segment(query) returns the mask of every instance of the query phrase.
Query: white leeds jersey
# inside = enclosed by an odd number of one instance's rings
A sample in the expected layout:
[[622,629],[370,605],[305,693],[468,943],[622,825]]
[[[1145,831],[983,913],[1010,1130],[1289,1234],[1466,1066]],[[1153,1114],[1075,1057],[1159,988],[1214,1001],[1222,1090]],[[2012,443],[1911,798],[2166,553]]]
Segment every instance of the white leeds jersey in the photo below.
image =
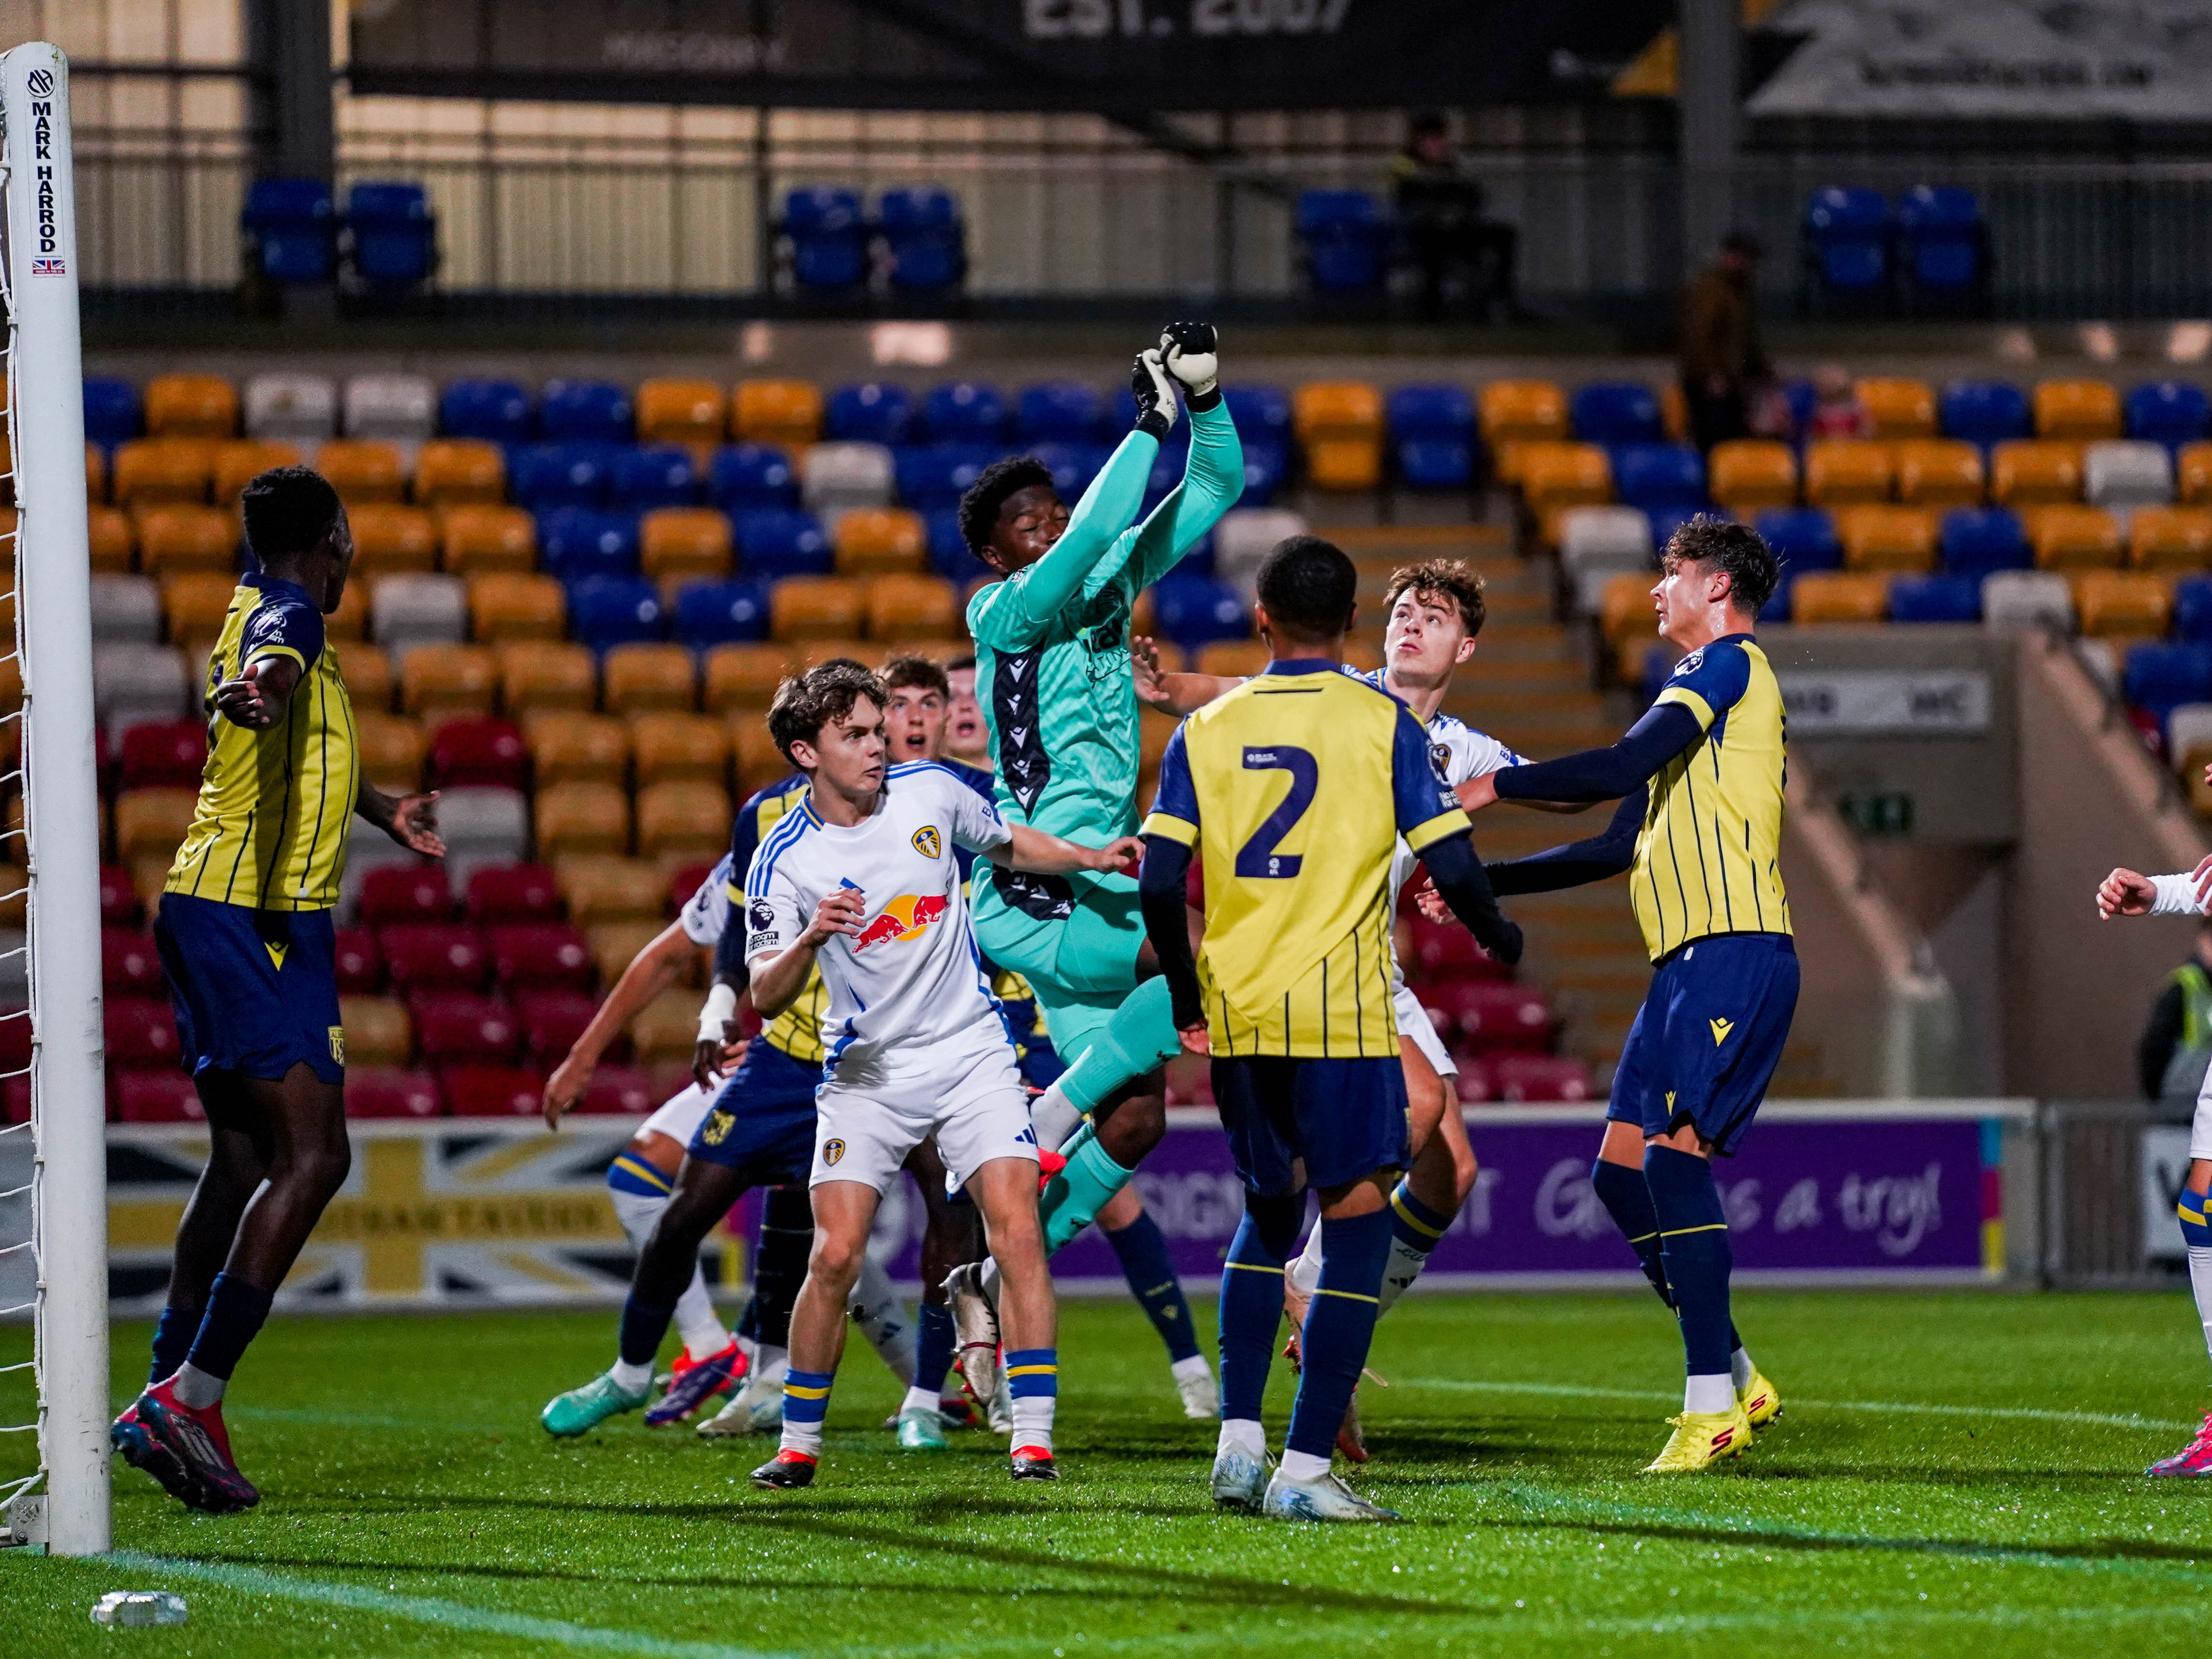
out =
[[811,922],[822,899],[842,887],[860,890],[865,908],[859,933],[831,939],[817,955],[828,996],[823,1019],[826,1077],[858,1087],[932,1074],[940,1066],[931,1051],[947,1045],[969,1054],[992,1040],[1005,1043],[1004,1025],[985,982],[955,854],[956,845],[985,854],[1012,839],[994,806],[955,775],[932,762],[890,767],[877,813],[849,829],[826,823],[808,799],[788,812],[757,848],[745,879],[748,964],[788,950]]
[[710,946],[717,945],[728,926],[730,909],[728,889],[732,872],[731,854],[724,854],[696,891],[683,907],[678,918],[686,937],[696,945]]

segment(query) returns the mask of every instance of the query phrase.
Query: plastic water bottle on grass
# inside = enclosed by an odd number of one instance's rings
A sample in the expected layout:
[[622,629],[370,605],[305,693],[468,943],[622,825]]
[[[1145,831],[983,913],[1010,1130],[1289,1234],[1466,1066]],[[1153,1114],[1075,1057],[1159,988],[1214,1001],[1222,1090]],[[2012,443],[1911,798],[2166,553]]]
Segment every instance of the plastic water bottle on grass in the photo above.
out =
[[187,1604],[181,1596],[165,1591],[114,1591],[101,1597],[89,1613],[93,1622],[108,1627],[128,1627],[181,1626],[188,1621]]

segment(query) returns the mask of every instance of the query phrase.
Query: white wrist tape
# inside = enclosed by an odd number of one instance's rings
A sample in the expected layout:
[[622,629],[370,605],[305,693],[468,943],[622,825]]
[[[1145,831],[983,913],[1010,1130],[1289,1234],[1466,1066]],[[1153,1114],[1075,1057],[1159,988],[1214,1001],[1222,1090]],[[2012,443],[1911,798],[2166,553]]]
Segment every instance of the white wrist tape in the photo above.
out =
[[737,993],[734,988],[724,983],[716,983],[710,988],[701,1012],[698,1031],[698,1042],[720,1043],[725,1041],[725,1023],[732,1019],[736,1012]]
[[2189,873],[2155,876],[2152,878],[2154,891],[2154,902],[2148,914],[2156,916],[2203,914],[2203,910],[2196,899],[2193,874]]

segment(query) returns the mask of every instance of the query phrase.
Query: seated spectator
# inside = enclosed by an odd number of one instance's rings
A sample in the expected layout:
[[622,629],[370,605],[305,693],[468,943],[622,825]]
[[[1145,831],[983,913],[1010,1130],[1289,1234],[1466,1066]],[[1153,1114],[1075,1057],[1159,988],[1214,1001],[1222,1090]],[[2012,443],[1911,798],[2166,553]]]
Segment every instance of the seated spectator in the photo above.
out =
[[1425,313],[1433,316],[1443,312],[1447,289],[1455,280],[1468,302],[1488,314],[1495,307],[1510,313],[1517,310],[1513,289],[1517,238],[1516,227],[1485,219],[1482,185],[1464,170],[1444,115],[1427,112],[1412,118],[1407,143],[1391,162],[1395,207],[1421,277],[1421,303]]

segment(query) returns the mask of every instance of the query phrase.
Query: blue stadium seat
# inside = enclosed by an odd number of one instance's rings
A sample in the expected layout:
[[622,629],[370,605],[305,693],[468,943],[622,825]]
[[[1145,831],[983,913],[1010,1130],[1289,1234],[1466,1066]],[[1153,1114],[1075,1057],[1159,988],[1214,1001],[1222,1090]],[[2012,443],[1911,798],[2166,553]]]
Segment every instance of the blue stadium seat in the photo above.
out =
[[976,580],[994,578],[998,574],[968,547],[961,532],[957,508],[937,508],[925,514],[929,562],[937,573],[963,589]]
[[1042,442],[1036,444],[1030,453],[1051,471],[1054,488],[1071,507],[1108,460],[1111,452],[1100,446],[1085,442]]
[[1570,400],[1571,423],[1575,437],[1581,441],[1605,445],[1665,442],[1666,435],[1657,398],[1647,386],[1631,382],[1598,382],[1578,386]]
[[1820,508],[1790,508],[1764,511],[1755,515],[1753,526],[1783,562],[1785,577],[1811,571],[1839,570],[1844,565],[1844,550],[1830,515]]
[[678,444],[629,446],[617,451],[612,473],[611,493],[614,504],[624,510],[636,514],[661,507],[695,506],[701,501],[702,483],[690,450]]
[[1621,502],[1650,512],[1664,507],[1701,508],[1706,501],[1705,469],[1697,451],[1691,446],[1663,443],[1628,443],[1617,446],[1611,453],[1616,495]]
[[1462,386],[1444,384],[1400,386],[1390,394],[1386,405],[1386,421],[1401,482],[1415,489],[1455,489],[1468,487],[1474,476],[1475,412],[1472,398]]
[[1898,202],[1895,216],[1899,272],[1909,294],[1917,298],[1959,299],[1978,294],[1985,271],[1985,234],[1978,200],[1972,191],[1958,186],[1923,185],[1908,191]]
[[1188,433],[1179,422],[1159,448],[1150,471],[1141,510],[1147,513],[1182,482],[1188,465],[1189,442]]
[[735,514],[733,530],[744,570],[756,575],[770,578],[793,575],[830,574],[834,570],[834,549],[820,525],[811,514],[786,508],[763,508]]
[[1157,582],[1152,590],[1158,625],[1161,635],[1188,650],[1218,641],[1241,640],[1250,636],[1250,620],[1238,592],[1223,583],[1179,570]]
[[665,607],[655,585],[641,579],[597,575],[567,584],[572,636],[599,653],[623,644],[656,641],[665,636]]
[[1276,490],[1282,485],[1290,467],[1287,446],[1262,440],[1243,443],[1245,486],[1238,505],[1250,507],[1271,505]]
[[436,222],[422,185],[409,180],[356,183],[348,194],[346,227],[350,262],[358,278],[371,289],[401,293],[427,282],[437,268]]
[[143,430],[143,415],[137,392],[130,382],[118,379],[88,378],[83,380],[84,427],[88,441],[108,447],[138,437]]
[[932,388],[925,398],[922,412],[924,430],[931,440],[939,443],[994,443],[1000,441],[1006,428],[1006,398],[994,387],[981,383],[963,380],[941,384]]
[[796,508],[800,503],[799,483],[788,457],[780,447],[763,444],[738,444],[720,448],[713,458],[708,492],[713,504],[731,515],[760,507]]
[[630,395],[621,386],[611,382],[558,380],[545,384],[539,410],[539,428],[547,440],[624,444],[635,441],[635,422]]
[[940,186],[923,186],[886,191],[879,201],[878,225],[889,260],[888,281],[892,289],[903,291],[939,291],[958,286],[967,273],[963,223],[957,201]]
[[792,272],[799,288],[817,290],[848,289],[861,284],[868,275],[868,230],[859,198],[852,191],[827,186],[794,190],[787,196],[782,228],[791,243]]
[[240,220],[241,232],[252,247],[255,268],[269,281],[286,285],[328,283],[336,276],[337,222],[328,184],[313,178],[271,178],[257,180],[252,186]]
[[570,507],[540,514],[538,522],[541,567],[546,573],[571,582],[593,577],[630,577],[639,572],[639,523],[634,514]]
[[1022,390],[1018,401],[1018,429],[1022,441],[1028,443],[1090,444],[1100,436],[1106,410],[1096,390],[1081,382],[1061,381],[1035,384]]
[[2174,708],[2184,702],[2212,700],[2212,644],[2185,643],[2174,645],[2143,644],[2128,653],[2123,677],[2124,695],[2130,704],[2152,713],[2162,724]]
[[1376,199],[1365,191],[1346,190],[1309,190],[1300,195],[1296,213],[1295,233],[1304,246],[1309,280],[1315,293],[1331,295],[1358,295],[1379,292],[1384,275],[1389,224]]
[[1942,570],[1954,575],[1978,580],[1995,571],[2032,568],[2034,559],[2021,520],[2010,509],[2000,508],[1956,509],[1945,514],[1939,529],[1938,554]]
[[760,585],[750,581],[700,581],[685,585],[677,596],[674,632],[678,641],[696,652],[723,644],[765,639],[769,622],[767,591]]
[[605,443],[573,442],[528,445],[511,452],[508,465],[513,495],[517,502],[538,514],[561,507],[599,507],[607,502],[617,447]]
[[2189,643],[2212,644],[2212,578],[2191,577],[2176,584],[2172,612],[2172,631],[2177,639]]
[[904,386],[890,382],[868,382],[839,387],[830,397],[825,413],[825,436],[831,441],[871,442],[893,447],[905,441],[912,413],[912,396]]
[[2002,381],[1953,381],[1943,387],[1939,397],[1939,421],[1943,435],[1986,446],[2033,435],[2033,422],[2028,399],[2019,387]]
[[1224,386],[1224,404],[1247,448],[1257,441],[1287,447],[1291,436],[1292,409],[1289,393],[1279,386],[1261,385],[1231,385]]
[[895,469],[898,493],[902,504],[921,510],[939,507],[953,507],[985,467],[1002,456],[1000,447],[952,443],[902,447],[895,453]]
[[440,430],[444,436],[480,440],[509,445],[525,442],[530,434],[532,410],[529,398],[519,383],[507,380],[465,379],[448,382],[441,395]]
[[1818,389],[1811,380],[1802,376],[1780,380],[1778,389],[1790,413],[1791,433],[1802,438],[1805,434],[1817,407],[1819,398]]
[[1889,276],[1890,222],[1887,205],[1880,193],[1870,189],[1829,187],[1814,192],[1808,200],[1802,231],[1802,260],[1817,289],[1828,296],[1862,301],[1886,295]]
[[1710,519],[1733,522],[1733,515],[1710,506],[1677,503],[1653,507],[1647,511],[1652,531],[1652,544],[1655,550],[1663,550],[1675,531],[1693,520]]
[[1898,623],[1969,623],[1981,620],[1980,578],[1952,574],[1923,576],[1902,576],[1893,579],[1889,590],[1889,620]]
[[2124,401],[2126,434],[2131,439],[2164,443],[2171,448],[2212,435],[2212,402],[2202,388],[2191,383],[2169,380],[2148,383],[2134,388]]

